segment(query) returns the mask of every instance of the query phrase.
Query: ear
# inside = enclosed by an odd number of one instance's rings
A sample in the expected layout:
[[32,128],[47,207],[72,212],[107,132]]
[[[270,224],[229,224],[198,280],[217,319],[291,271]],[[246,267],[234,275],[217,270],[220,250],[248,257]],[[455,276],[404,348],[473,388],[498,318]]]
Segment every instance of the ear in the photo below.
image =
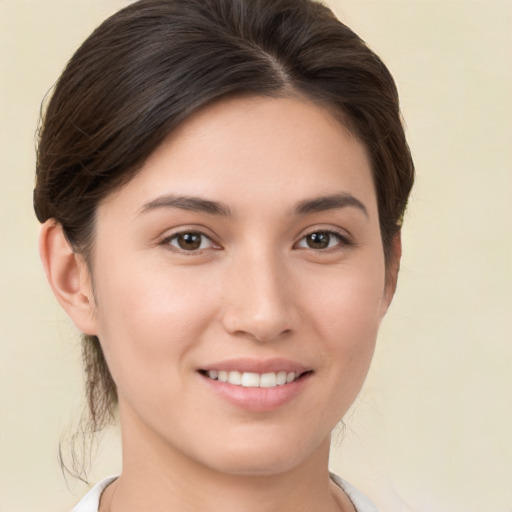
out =
[[86,334],[96,334],[95,305],[91,281],[86,263],[83,258],[74,251],[65,236],[61,225],[50,219],[42,225],[39,238],[39,252],[48,281],[59,303],[70,317],[79,330]]
[[385,314],[391,303],[395,293],[397,285],[398,274],[399,272],[402,253],[401,233],[400,231],[393,236],[391,244],[391,250],[389,260],[387,263],[385,286],[383,300],[383,315]]

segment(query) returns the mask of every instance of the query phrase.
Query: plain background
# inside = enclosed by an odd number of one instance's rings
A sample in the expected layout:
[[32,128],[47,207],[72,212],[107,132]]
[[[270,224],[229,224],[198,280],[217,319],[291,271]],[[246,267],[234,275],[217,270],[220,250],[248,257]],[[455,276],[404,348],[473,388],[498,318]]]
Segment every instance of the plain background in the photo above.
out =
[[[512,335],[512,1],[331,0],[327,3],[387,62],[399,85],[409,141],[414,154],[418,177],[403,233],[404,255],[397,297],[383,325],[374,364],[360,398],[347,417],[344,437],[337,431],[331,468],[364,490],[386,512],[418,511],[455,512],[512,511]],[[120,0],[0,0],[0,325],[0,511],[13,512],[68,511],[87,488],[71,480],[67,488],[57,461],[57,444],[78,418],[82,405],[82,375],[77,332],[58,307],[46,283],[36,250],[38,226],[31,209],[35,137],[40,102],[77,46],[103,18],[129,2]],[[94,481],[120,470],[118,435],[114,428],[106,437],[89,478]]]

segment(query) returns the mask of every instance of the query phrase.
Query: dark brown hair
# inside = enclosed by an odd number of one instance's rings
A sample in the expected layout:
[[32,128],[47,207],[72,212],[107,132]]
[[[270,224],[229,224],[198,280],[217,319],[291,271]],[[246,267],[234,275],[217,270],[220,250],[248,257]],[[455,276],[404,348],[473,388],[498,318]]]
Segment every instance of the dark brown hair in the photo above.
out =
[[[42,222],[51,218],[60,223],[73,249],[87,258],[94,239],[95,211],[100,201],[131,178],[150,155],[178,124],[199,108],[227,96],[246,94],[277,96],[299,95],[320,104],[337,116],[365,146],[370,157],[377,196],[380,227],[386,262],[390,262],[392,237],[399,231],[413,179],[413,164],[402,126],[396,87],[388,69],[357,35],[335,18],[328,8],[312,0],[140,0],[116,13],[97,28],[72,57],[57,83],[44,115],[39,136],[34,204],[37,217]],[[87,394],[91,430],[98,431],[110,420],[117,400],[116,389],[102,353],[100,342],[95,336],[84,336],[83,349],[87,380]]]

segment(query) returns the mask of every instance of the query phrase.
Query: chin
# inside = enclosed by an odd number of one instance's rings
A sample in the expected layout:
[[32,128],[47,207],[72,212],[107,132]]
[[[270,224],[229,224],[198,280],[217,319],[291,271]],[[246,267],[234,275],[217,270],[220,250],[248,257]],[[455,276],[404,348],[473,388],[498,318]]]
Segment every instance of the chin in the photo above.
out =
[[217,462],[215,469],[223,473],[231,475],[268,477],[286,473],[292,470],[300,464],[301,460],[295,453],[290,456],[272,457],[262,457],[261,454],[257,460],[254,456],[240,457],[236,460],[224,460],[221,465]]
[[275,436],[267,437],[260,441],[255,437],[251,437],[249,443],[234,443],[219,449],[217,453],[210,453],[210,459],[213,463],[211,467],[227,474],[245,476],[271,476],[286,473],[306,463],[320,451],[324,453],[323,446],[328,448],[324,451],[328,454],[330,442],[330,435],[323,441],[306,443],[301,436]]

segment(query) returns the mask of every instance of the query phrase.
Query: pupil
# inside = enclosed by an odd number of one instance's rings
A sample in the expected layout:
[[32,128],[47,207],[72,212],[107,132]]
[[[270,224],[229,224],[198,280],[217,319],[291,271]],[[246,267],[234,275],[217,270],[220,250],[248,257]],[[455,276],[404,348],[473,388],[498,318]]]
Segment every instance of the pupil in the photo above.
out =
[[326,249],[329,245],[330,237],[329,233],[323,233],[313,233],[308,236],[308,244],[310,248],[319,249]]
[[188,250],[194,250],[200,248],[201,242],[201,235],[196,233],[186,233],[178,235],[178,243],[181,249]]

